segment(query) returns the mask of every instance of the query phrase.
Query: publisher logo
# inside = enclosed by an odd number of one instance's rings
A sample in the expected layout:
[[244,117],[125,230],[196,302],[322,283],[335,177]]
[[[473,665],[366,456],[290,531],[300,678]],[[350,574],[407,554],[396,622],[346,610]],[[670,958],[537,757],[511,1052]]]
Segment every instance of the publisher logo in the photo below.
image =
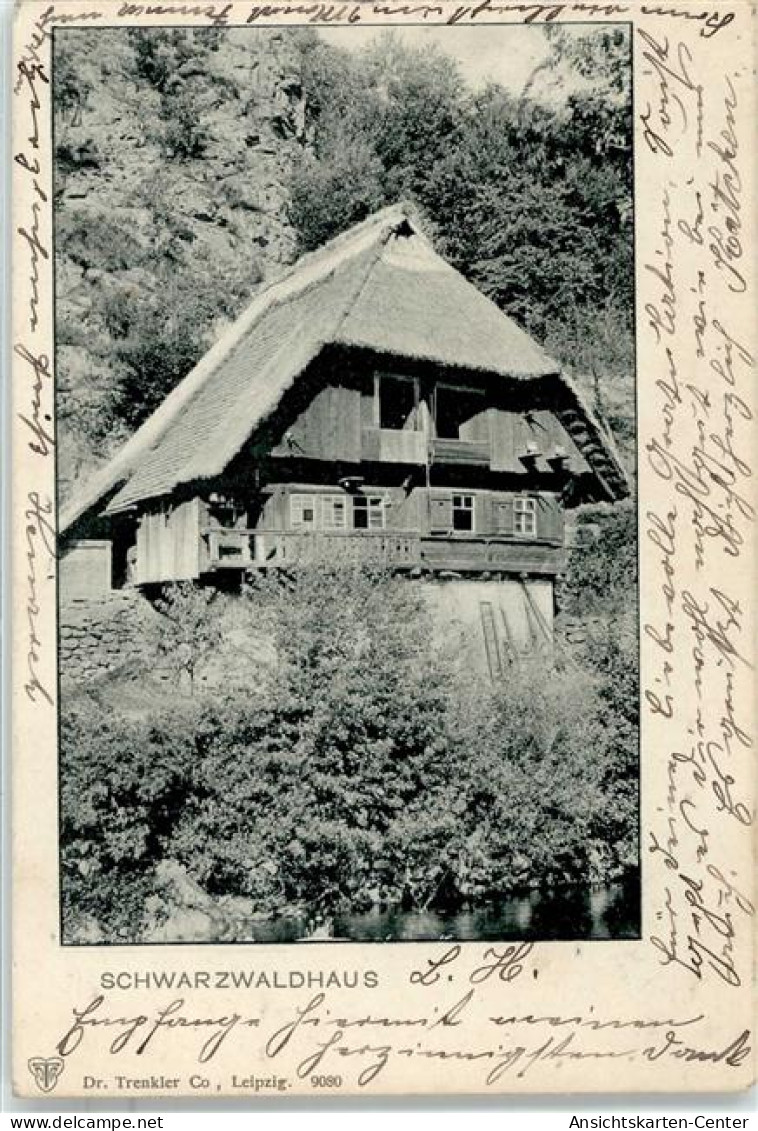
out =
[[64,1061],[59,1057],[44,1058],[34,1057],[29,1059],[28,1064],[29,1070],[34,1078],[37,1085],[42,1092],[48,1093],[53,1091],[64,1068]]

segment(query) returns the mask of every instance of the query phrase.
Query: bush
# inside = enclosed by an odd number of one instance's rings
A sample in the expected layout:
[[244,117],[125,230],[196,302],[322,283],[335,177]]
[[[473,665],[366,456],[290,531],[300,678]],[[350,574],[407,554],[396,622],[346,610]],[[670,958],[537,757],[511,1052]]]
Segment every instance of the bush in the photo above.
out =
[[154,889],[156,864],[165,856],[177,818],[191,790],[194,718],[191,712],[166,710],[159,718],[134,721],[103,713],[94,701],[81,701],[61,714],[61,849],[64,937],[75,940],[88,920],[96,922],[109,942],[139,939],[145,925],[146,901]]
[[172,674],[178,683],[186,681],[191,695],[194,691],[196,678],[213,658],[223,641],[225,602],[222,594],[217,589],[196,587],[191,582],[181,582],[170,586],[155,600],[154,606],[160,617],[146,621],[144,648],[147,661]]
[[576,616],[600,613],[611,618],[636,609],[637,569],[638,546],[637,537],[637,511],[636,500],[630,500],[625,503],[584,508],[578,516],[579,524],[595,526],[596,536],[582,541],[572,549],[568,565],[567,580],[562,592],[562,598],[569,613]]
[[[210,895],[244,897],[259,914],[303,913],[316,919],[360,912],[382,903],[437,908],[476,905],[528,886],[611,880],[634,864],[636,853],[636,729],[618,678],[626,660],[612,641],[590,669],[576,667],[537,681],[529,666],[511,668],[506,685],[493,688],[471,673],[463,675],[437,650],[421,587],[383,572],[325,564],[261,579],[237,602],[234,621],[251,640],[267,641],[260,679],[245,689],[198,697],[150,719],[97,719],[82,708],[66,713],[62,735],[64,880],[67,930],[88,915],[113,939],[139,938],[146,928],[145,904],[156,889],[155,869],[160,860],[174,860]],[[195,605],[184,590],[173,599],[172,614]]]

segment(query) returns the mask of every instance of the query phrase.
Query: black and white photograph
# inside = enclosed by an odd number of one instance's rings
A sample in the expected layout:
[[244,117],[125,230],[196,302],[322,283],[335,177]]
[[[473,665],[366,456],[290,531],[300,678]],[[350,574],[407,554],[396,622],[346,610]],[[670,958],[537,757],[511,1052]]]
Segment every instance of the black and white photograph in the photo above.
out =
[[58,527],[58,750],[61,942],[70,945],[639,939],[639,654],[631,35],[626,23],[543,26],[56,27],[53,42],[55,433]]

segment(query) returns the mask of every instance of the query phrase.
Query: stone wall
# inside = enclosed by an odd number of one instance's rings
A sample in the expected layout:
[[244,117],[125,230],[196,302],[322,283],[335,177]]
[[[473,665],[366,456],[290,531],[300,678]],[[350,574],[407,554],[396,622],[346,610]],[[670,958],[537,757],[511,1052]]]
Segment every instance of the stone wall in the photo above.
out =
[[[161,656],[156,651],[156,642],[163,634],[165,619],[138,589],[124,589],[62,599],[59,620],[59,658],[61,679],[68,684],[90,687],[103,677],[112,676],[123,689],[128,683],[144,690],[145,702],[153,699],[156,689],[169,681],[178,694],[191,691],[186,673],[178,671],[172,654]],[[252,639],[248,628],[240,630],[236,623],[235,604],[234,600],[221,604],[219,611],[221,638],[197,666],[196,674],[197,686],[228,688],[234,684],[246,685],[255,678],[262,657],[267,658],[265,638]]]
[[146,622],[157,615],[148,601],[135,590],[119,590],[84,598],[70,599],[61,604],[59,616],[59,658],[61,679],[79,682],[87,682],[103,675],[140,667]]

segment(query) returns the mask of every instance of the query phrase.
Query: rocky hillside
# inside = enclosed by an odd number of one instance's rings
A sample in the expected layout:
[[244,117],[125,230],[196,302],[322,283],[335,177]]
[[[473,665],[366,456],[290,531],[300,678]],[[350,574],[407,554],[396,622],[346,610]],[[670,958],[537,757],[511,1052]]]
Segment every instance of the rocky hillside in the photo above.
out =
[[287,219],[287,189],[293,158],[305,143],[305,117],[297,33],[269,33],[264,40],[247,31],[142,33],[113,30],[63,32],[56,37],[55,83],[57,352],[60,426],[60,462],[63,491],[122,440],[141,416],[183,375],[226,320],[233,318],[268,271],[294,257],[296,237]]

